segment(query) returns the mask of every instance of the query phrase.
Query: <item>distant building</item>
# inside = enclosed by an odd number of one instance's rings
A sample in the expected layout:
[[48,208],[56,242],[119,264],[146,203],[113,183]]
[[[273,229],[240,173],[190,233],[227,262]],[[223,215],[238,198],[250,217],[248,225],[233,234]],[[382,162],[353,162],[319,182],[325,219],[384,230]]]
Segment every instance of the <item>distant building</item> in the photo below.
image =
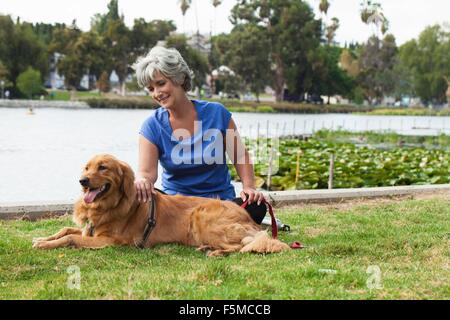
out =
[[50,57],[49,66],[49,73],[46,79],[45,83],[45,87],[53,89],[60,89],[64,88],[64,76],[60,75],[59,74],[57,68],[58,61],[60,60],[63,55],[59,53],[55,53]]

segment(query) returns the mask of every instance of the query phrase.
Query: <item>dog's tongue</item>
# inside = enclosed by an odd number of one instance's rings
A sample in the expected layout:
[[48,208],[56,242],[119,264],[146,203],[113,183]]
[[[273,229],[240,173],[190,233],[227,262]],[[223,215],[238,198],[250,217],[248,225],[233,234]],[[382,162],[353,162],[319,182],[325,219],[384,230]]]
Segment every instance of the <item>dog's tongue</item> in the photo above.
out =
[[84,197],[84,201],[89,204],[90,203],[92,203],[95,199],[95,198],[100,192],[100,188],[93,190],[91,190],[86,192]]

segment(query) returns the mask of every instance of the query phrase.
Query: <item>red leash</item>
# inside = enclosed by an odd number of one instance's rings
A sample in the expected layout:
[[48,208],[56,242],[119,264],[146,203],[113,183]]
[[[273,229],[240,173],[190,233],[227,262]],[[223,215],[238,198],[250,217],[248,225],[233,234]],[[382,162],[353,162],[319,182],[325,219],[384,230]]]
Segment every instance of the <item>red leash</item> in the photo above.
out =
[[[277,239],[278,233],[278,229],[272,205],[264,199],[261,202],[267,206],[269,213],[271,217],[272,235],[272,239]],[[289,245],[293,249],[301,249],[305,247],[300,243],[301,242],[296,241]],[[240,206],[245,209],[248,204],[248,199]]]

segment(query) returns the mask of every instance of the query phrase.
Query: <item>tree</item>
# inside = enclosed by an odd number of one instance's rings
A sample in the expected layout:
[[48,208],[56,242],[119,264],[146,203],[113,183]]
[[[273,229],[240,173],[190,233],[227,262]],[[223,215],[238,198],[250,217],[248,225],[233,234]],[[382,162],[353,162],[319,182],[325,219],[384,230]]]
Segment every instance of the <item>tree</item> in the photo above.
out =
[[332,19],[332,23],[326,26],[325,31],[325,35],[327,40],[327,44],[330,45],[332,44],[336,34],[336,32],[340,26],[339,19],[335,17],[333,18]]
[[138,57],[144,55],[151,48],[156,45],[159,40],[164,40],[171,33],[177,29],[173,21],[154,20],[150,22],[147,22],[142,18],[139,19],[135,19],[133,27],[131,31],[131,49],[130,62],[134,62]]
[[183,17],[183,32],[185,32],[185,15],[187,11],[190,7],[192,2],[192,0],[179,0],[180,9],[181,9]]
[[53,31],[53,36],[51,42],[49,43],[48,50],[51,54],[58,52],[64,54],[69,53],[73,45],[78,39],[81,36],[82,32],[73,22],[71,26],[65,26],[57,29]]
[[388,30],[389,26],[389,22],[382,11],[381,3],[375,2],[371,0],[363,0],[361,4],[361,9],[360,11],[361,15],[361,19],[364,23],[368,25],[373,24],[376,29],[376,36],[379,37],[379,32],[380,30],[383,36]]
[[110,88],[109,78],[109,74],[105,71],[103,71],[98,81],[97,82],[97,88],[98,88],[100,92],[104,93],[109,92]]
[[50,54],[59,53],[63,55],[58,62],[57,67],[58,73],[64,77],[65,85],[68,89],[74,90],[78,87],[83,76],[86,70],[84,61],[84,57],[78,49],[79,44],[79,40],[82,34],[81,30],[74,23],[69,27],[65,27],[57,30],[53,33],[53,38],[49,46],[49,50]]
[[[110,69],[110,55],[102,37],[96,31],[82,32],[76,25],[72,24],[72,26],[57,29],[53,33],[53,38],[49,46],[49,52],[63,54],[57,65],[58,73],[64,76],[66,87],[72,90],[76,90],[79,86],[80,82],[84,75],[94,75],[98,79],[103,71]],[[92,88],[94,84],[90,83],[88,87]]]
[[320,0],[319,8],[320,12],[326,15],[327,15],[327,14],[330,4],[328,0]]
[[331,18],[331,23],[328,23],[327,18],[328,11],[330,6],[330,2],[327,0],[320,0],[319,6],[319,10],[322,14],[323,26],[328,45],[331,45],[335,37],[336,32],[340,25],[339,24],[339,19],[335,17]]
[[[450,76],[450,32],[443,27],[436,25],[428,27],[422,32],[417,40],[411,40],[400,47],[399,58],[399,66],[408,77],[414,91],[421,99],[425,104],[436,103],[445,103],[446,97],[447,84],[444,78]],[[411,87],[406,87],[405,91],[411,91]]]
[[214,31],[216,30],[217,16],[217,8],[222,2],[222,0],[211,0],[211,2],[214,7]]
[[226,93],[234,98],[237,93],[242,91],[242,87],[245,85],[241,77],[228,67],[222,66],[216,70],[217,72],[217,86],[218,90]]
[[118,0],[111,0],[107,6],[108,10],[109,11],[105,14],[96,14],[91,20],[91,30],[96,32],[101,35],[105,34],[107,31],[109,22],[114,21],[120,20],[119,12],[118,7]]
[[360,73],[358,79],[358,81],[364,90],[366,98],[372,103],[379,103],[384,95],[388,95],[394,93],[395,85],[394,67],[397,61],[397,48],[394,36],[389,34],[382,40],[379,40],[376,36],[372,36],[362,48],[361,54],[359,58]]
[[208,60],[210,76],[211,81],[210,84],[212,92],[217,94],[220,90],[220,83],[218,83],[217,75],[213,74],[214,70],[218,70],[221,66],[226,64],[225,59],[226,54],[231,48],[230,34],[226,34],[222,33],[222,34],[211,37],[210,41],[211,45],[211,49],[208,55]]
[[182,14],[184,17],[187,11],[190,7],[192,0],[179,0],[180,8],[182,12]]
[[340,56],[339,62],[340,66],[350,77],[355,78],[359,75],[360,70],[359,67],[358,58],[354,55],[350,49],[343,49]]
[[29,67],[26,71],[20,74],[17,79],[17,86],[20,91],[30,99],[31,99],[33,95],[38,94],[42,91],[42,86],[41,75],[39,71]]
[[222,2],[222,0],[213,0],[211,1],[213,6],[214,6],[216,9],[218,5],[219,6]]
[[[99,79],[102,73],[110,69],[111,59],[108,48],[105,43],[102,37],[95,32],[90,31],[81,34],[75,43],[70,54],[82,61],[80,61],[80,65],[83,71],[83,75],[94,75],[96,79]],[[90,83],[88,88],[93,88],[94,84]]]
[[9,73],[8,69],[7,68],[0,59],[0,80],[4,80],[3,81],[7,80]]
[[125,95],[125,80],[129,73],[131,45],[131,32],[125,24],[123,17],[119,20],[115,20],[109,22],[107,31],[105,37],[106,44],[109,49],[112,65],[113,70],[117,73],[119,80],[122,95]]
[[345,71],[345,70],[339,67],[339,60],[341,56],[342,49],[338,47],[326,45],[320,47],[316,50],[312,59],[313,77],[310,91],[318,95],[324,95],[328,96],[328,105],[330,102],[330,96],[337,95],[348,96],[353,88],[353,80]]
[[346,96],[354,102],[358,104],[363,104],[365,99],[364,90],[358,81],[360,72],[359,58],[362,48],[357,44],[351,44],[342,49],[339,59],[339,66],[347,75],[351,80],[352,85],[350,92]]
[[[233,71],[239,75],[245,85],[246,89],[254,93],[259,102],[259,95],[270,82],[270,55],[266,50],[270,45],[270,41],[265,37],[265,33],[260,27],[250,24],[235,29],[229,36],[228,40],[231,45],[224,55],[223,59],[224,63],[230,67]],[[241,87],[239,91],[243,91]]]
[[3,64],[1,60],[0,61],[0,81],[3,81],[3,85],[2,89],[8,88],[12,86],[13,86],[13,84],[9,79],[9,71],[7,67]]
[[31,67],[41,72],[41,74],[46,74],[48,70],[48,53],[44,43],[42,43],[33,31],[31,24],[27,23],[22,23],[18,18],[15,24],[10,16],[0,15],[0,61],[6,66],[8,71],[7,76],[7,82],[12,88],[12,96],[20,93],[13,87],[16,85],[17,77],[29,67]]
[[54,35],[54,32],[57,30],[66,28],[66,25],[63,23],[48,24],[46,23],[37,23],[33,24],[24,22],[23,24],[25,25],[29,25],[33,32],[36,36],[38,40],[47,46],[51,43]]
[[133,48],[132,46],[133,38],[132,33],[129,28],[125,25],[124,17],[119,15],[118,0],[111,0],[108,5],[108,10],[106,14],[96,14],[91,21],[91,31],[98,34],[100,36],[102,44],[107,50],[107,54],[101,70],[100,69],[96,70],[97,76],[98,78],[105,71],[109,74],[114,70],[118,76],[122,95],[125,95],[125,80],[128,75],[129,71],[130,60],[135,57],[130,57]]
[[273,78],[272,85],[275,91],[277,101],[281,101],[283,97],[283,92],[286,84],[292,92],[299,93],[307,91],[311,86],[312,71],[309,65],[308,60],[312,53],[320,44],[321,30],[321,24],[319,20],[315,20],[313,11],[306,2],[291,0],[251,0],[247,1],[241,1],[233,7],[230,21],[236,26],[243,24],[251,24],[261,26],[266,38],[271,42],[267,50],[270,56],[270,64],[273,68]]
[[208,57],[208,61],[210,65],[210,69],[213,70],[218,68],[222,65],[226,64],[225,60],[225,56],[231,48],[232,44],[230,38],[230,34],[225,34],[224,33],[211,37],[211,49]]

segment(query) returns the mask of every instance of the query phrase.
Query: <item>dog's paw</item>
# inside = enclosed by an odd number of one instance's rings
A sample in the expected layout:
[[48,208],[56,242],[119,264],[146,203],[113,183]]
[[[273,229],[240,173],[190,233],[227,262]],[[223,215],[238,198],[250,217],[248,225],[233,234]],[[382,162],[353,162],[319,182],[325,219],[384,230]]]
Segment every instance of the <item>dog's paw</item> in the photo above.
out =
[[34,238],[33,241],[32,247],[35,249],[47,249],[47,241],[40,240],[36,241],[35,240]]
[[33,244],[37,242],[47,241],[46,240],[46,238],[44,237],[36,237],[38,238],[33,238],[32,241]]
[[223,250],[215,250],[211,251],[208,251],[207,254],[208,257],[219,257],[224,256],[224,254]]
[[202,245],[195,250],[197,251],[207,251],[213,248],[209,247],[211,246],[206,245]]

